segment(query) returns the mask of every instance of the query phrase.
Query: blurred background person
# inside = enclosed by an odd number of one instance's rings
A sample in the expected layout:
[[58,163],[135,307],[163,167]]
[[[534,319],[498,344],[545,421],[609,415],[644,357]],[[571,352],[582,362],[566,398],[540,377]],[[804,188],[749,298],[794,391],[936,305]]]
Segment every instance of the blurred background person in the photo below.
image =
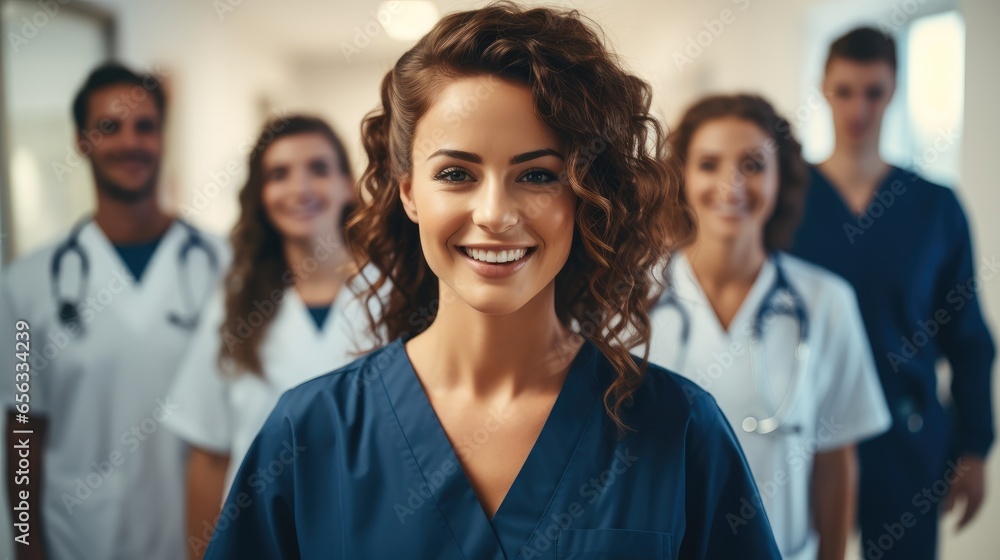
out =
[[[35,516],[30,537],[34,546],[16,548],[19,558],[77,559],[82,558],[139,558],[173,560],[183,556],[183,441],[158,425],[175,411],[166,394],[185,349],[190,344],[200,311],[228,261],[228,250],[222,241],[163,211],[157,201],[166,99],[158,80],[114,64],[94,69],[77,94],[72,109],[77,128],[77,150],[90,162],[97,199],[97,212],[83,219],[61,240],[14,262],[4,273],[0,293],[0,314],[5,340],[13,341],[13,318],[30,323],[30,377],[18,381],[30,382],[31,454],[31,513]],[[0,388],[9,407],[25,401],[12,383],[4,382]],[[13,343],[3,344],[0,353],[4,369],[14,369]],[[8,453],[8,482],[17,468],[17,453]],[[24,427],[10,411],[7,425]]]
[[[975,517],[985,497],[985,460],[994,440],[991,382],[995,345],[980,310],[978,295],[981,270],[973,251],[967,219],[953,191],[882,160],[878,150],[883,114],[894,93],[897,64],[895,41],[874,28],[855,28],[830,45],[822,89],[831,108],[837,143],[831,157],[810,169],[810,186],[804,219],[796,235],[793,252],[846,278],[855,288],[893,418],[892,430],[861,446],[860,517],[864,555],[874,559],[936,559],[939,512],[960,507],[959,529]],[[936,362],[945,357],[951,366],[951,405],[947,411],[938,398]],[[885,548],[886,534],[896,542]]]
[[240,193],[241,215],[230,237],[234,263],[226,276],[224,290],[214,297],[194,343],[182,364],[169,398],[179,407],[166,424],[192,446],[187,467],[187,511],[188,551],[190,558],[202,558],[224,498],[247,449],[282,392],[302,382],[354,360],[368,321],[348,285],[357,268],[344,242],[343,228],[357,201],[355,185],[342,141],[325,122],[317,118],[295,115],[275,118],[264,127],[249,158],[249,177]]
[[853,525],[857,479],[856,442],[887,430],[890,420],[853,290],[841,278],[780,251],[788,245],[801,213],[807,175],[798,140],[777,131],[788,130],[788,123],[761,97],[742,94],[706,97],[689,108],[670,137],[671,150],[682,166],[682,197],[695,213],[696,237],[669,259],[666,291],[651,311],[650,360],[692,379],[714,396],[738,436],[759,489],[783,558],[787,560],[843,560]]

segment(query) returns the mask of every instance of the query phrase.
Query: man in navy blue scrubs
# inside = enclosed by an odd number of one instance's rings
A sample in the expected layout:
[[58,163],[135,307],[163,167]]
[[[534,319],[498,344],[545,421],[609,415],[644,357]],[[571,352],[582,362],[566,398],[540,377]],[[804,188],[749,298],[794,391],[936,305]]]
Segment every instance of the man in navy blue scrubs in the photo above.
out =
[[[823,88],[833,116],[837,144],[830,158],[810,170],[811,180],[804,217],[792,252],[844,276],[855,288],[893,420],[890,431],[858,447],[861,465],[859,511],[864,558],[874,560],[936,558],[940,512],[959,506],[959,529],[973,519],[984,501],[984,463],[994,438],[990,377],[996,349],[981,312],[976,293],[982,283],[995,273],[995,266],[974,257],[967,220],[954,192],[880,160],[878,150],[881,121],[895,86],[896,54],[894,41],[873,28],[857,28],[832,44],[827,61]],[[952,374],[949,405],[939,402],[935,366],[940,358],[947,358]]]

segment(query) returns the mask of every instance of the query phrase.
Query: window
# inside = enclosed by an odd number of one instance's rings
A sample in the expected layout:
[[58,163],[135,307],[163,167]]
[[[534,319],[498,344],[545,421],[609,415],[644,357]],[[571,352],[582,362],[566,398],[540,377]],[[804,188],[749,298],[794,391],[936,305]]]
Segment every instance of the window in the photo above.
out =
[[5,262],[50,241],[78,219],[82,211],[94,207],[92,181],[86,160],[76,155],[71,110],[72,98],[92,68],[107,59],[112,51],[112,19],[103,12],[78,3],[39,3],[26,0],[5,0],[0,13],[3,31],[2,65],[0,127],[4,132],[0,169],[0,206],[3,210],[0,230],[11,235],[3,239],[1,257]]

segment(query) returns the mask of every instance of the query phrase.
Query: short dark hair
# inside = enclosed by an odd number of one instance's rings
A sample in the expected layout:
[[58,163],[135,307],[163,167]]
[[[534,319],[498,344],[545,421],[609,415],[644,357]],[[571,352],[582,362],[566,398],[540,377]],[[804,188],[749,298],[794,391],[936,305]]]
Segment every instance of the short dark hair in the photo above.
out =
[[132,85],[142,88],[151,95],[154,102],[162,119],[165,115],[166,101],[162,85],[156,77],[150,74],[139,74],[118,63],[105,63],[92,71],[74,98],[72,109],[74,121],[78,131],[83,132],[86,127],[89,105],[89,98],[93,92],[110,86],[122,84]]
[[871,27],[860,27],[850,31],[837,39],[831,44],[825,66],[825,70],[828,70],[832,60],[838,58],[864,63],[873,62],[887,62],[895,75],[897,67],[896,47],[894,39],[888,34]]

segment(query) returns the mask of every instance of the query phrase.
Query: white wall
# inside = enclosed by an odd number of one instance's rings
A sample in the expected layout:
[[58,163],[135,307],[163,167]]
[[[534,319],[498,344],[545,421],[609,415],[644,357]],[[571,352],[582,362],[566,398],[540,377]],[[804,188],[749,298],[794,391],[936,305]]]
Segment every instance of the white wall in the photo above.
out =
[[[997,70],[997,56],[1000,52],[1000,36],[996,33],[1000,20],[1000,3],[990,0],[959,0],[959,8],[965,19],[967,37],[966,52],[966,88],[963,151],[961,174],[963,180],[956,190],[970,216],[978,259],[996,259],[1000,250],[1000,222],[996,218],[1000,213],[1000,191],[997,187],[996,151],[1000,144],[996,133],[1000,128],[1000,113],[995,94],[1000,90],[1000,74]],[[970,528],[956,536],[953,529],[954,519],[948,525],[944,538],[944,558],[991,559],[1000,556],[1000,463],[994,450],[988,465],[987,502],[980,516]],[[980,295],[995,338],[1000,340],[1000,277],[986,282]],[[1000,383],[994,366],[994,413],[1000,412]]]

